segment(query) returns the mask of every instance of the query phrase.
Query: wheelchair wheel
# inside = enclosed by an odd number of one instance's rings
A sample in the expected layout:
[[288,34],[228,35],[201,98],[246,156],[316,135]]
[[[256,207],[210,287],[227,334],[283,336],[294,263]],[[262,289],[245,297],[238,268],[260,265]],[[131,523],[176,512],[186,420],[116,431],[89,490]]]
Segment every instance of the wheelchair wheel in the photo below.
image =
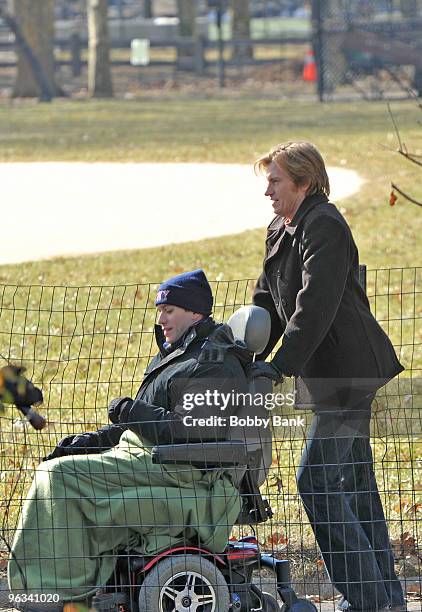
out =
[[228,612],[230,608],[230,597],[227,583],[223,575],[214,564],[204,558],[194,555],[186,555],[182,556],[171,556],[158,563],[146,576],[140,587],[139,596],[139,610],[143,612]]
[[263,592],[261,597],[262,607],[262,612],[280,612],[280,607],[279,605],[272,595],[268,594],[270,593]]

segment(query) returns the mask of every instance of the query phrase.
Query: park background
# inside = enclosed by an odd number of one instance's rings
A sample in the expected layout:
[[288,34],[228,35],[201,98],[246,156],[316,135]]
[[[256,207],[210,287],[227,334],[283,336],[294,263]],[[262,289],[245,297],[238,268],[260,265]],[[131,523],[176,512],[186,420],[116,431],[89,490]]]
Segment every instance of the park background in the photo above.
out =
[[[333,0],[312,3],[275,1],[218,3],[210,7],[204,2],[98,2],[103,14],[93,14],[89,32],[85,3],[43,0],[1,2],[0,127],[2,166],[18,162],[208,163],[249,165],[277,141],[308,139],[320,149],[328,165],[355,170],[364,181],[358,192],[338,204],[354,233],[362,262],[368,267],[367,288],[373,310],[398,349],[407,369],[400,384],[380,397],[374,444],[378,471],[401,577],[411,577],[409,597],[418,600],[420,593],[421,439],[420,435],[421,301],[421,158],[420,58],[422,11],[421,2],[365,1],[348,4]],[[22,360],[46,389],[46,411],[53,424],[44,435],[22,430],[11,412],[3,418],[2,443],[3,532],[9,540],[23,496],[39,458],[62,435],[105,421],[107,400],[128,384],[135,391],[151,349],[152,303],[153,288],[162,278],[202,266],[217,292],[217,313],[225,317],[237,306],[250,300],[252,284],[261,270],[265,227],[227,236],[142,249],[142,236],[150,231],[147,222],[139,228],[139,249],[121,250],[0,266],[1,298],[1,332],[8,344],[8,356]],[[269,490],[277,506],[276,520],[261,533],[264,544],[295,559],[295,580],[318,585],[321,596],[324,571],[299,506],[293,476],[302,440],[284,440],[279,443]],[[31,222],[2,197],[2,231],[19,242]],[[10,17],[39,56],[42,79],[12,33]],[[151,199],[176,208],[171,186],[164,175]],[[136,65],[132,39],[150,40],[150,62]],[[201,226],[201,196],[208,184],[191,182],[198,202],[192,212]],[[54,231],[67,232],[60,226],[61,208],[59,188]],[[87,201],[96,199],[96,183],[86,183]],[[39,236],[35,231],[30,241],[35,261]],[[236,200],[236,183],[229,186]],[[187,183],[193,179],[185,166]],[[355,36],[359,50],[350,42]]]

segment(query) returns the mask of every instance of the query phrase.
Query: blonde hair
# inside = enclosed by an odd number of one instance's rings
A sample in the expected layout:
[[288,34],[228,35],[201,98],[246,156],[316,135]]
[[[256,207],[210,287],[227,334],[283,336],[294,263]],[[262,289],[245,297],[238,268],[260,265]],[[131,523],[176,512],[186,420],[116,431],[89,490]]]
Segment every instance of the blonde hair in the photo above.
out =
[[310,184],[306,195],[310,195],[322,193],[328,196],[330,192],[330,185],[323,158],[315,146],[309,142],[301,141],[291,141],[285,143],[279,144],[274,147],[267,153],[257,159],[254,166],[256,172],[262,172],[267,170],[269,165],[273,162],[282,168],[289,175],[291,179],[298,187],[310,181]]

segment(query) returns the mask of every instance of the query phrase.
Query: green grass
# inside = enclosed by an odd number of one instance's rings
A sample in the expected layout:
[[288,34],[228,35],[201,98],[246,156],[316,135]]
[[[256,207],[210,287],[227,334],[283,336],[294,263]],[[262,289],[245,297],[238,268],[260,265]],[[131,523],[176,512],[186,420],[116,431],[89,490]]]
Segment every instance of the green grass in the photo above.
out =
[[[176,97],[150,94],[132,101],[56,101],[49,106],[25,102],[3,102],[0,106],[0,161],[38,161],[195,162],[252,163],[256,156],[276,143],[290,139],[307,139],[317,144],[329,165],[338,165],[358,171],[366,181],[360,192],[339,204],[353,230],[363,260],[370,268],[415,266],[421,263],[422,216],[419,208],[400,200],[393,209],[388,204],[391,179],[421,200],[422,192],[419,169],[384,147],[396,148],[396,141],[385,103],[320,104],[311,102],[236,97],[230,90],[222,96]],[[15,500],[4,523],[12,528],[19,509],[19,499],[29,484],[32,471],[40,456],[68,431],[88,429],[105,420],[108,398],[135,390],[151,350],[152,303],[146,287],[123,287],[127,284],[155,282],[169,275],[200,266],[205,268],[210,280],[256,278],[261,267],[265,229],[261,228],[237,235],[149,249],[66,258],[0,267],[1,300],[0,329],[7,343],[7,352],[29,363],[37,381],[42,380],[50,426],[43,434],[19,433],[10,420],[4,420],[0,453],[0,486],[2,498]],[[396,343],[420,342],[416,326],[420,305],[420,277],[398,271],[369,277],[369,295],[378,315]],[[420,500],[421,479],[414,481],[417,441],[403,443],[403,448],[393,440],[377,446],[378,473],[387,490],[403,491],[402,499]],[[298,506],[292,465],[298,461],[298,449],[286,449],[278,463],[285,489],[277,495],[277,521],[297,521]],[[391,105],[407,148],[420,153],[419,113],[414,103],[402,102]],[[403,518],[397,492],[385,499],[396,536],[401,526],[412,527],[415,518],[410,515]],[[229,291],[229,310],[250,296],[251,284]],[[402,353],[407,365],[416,366],[422,357],[410,346]],[[98,288],[49,288],[24,287],[35,284],[70,286],[95,284]],[[217,299],[219,306],[226,300],[226,287],[222,282]],[[171,185],[164,185],[158,197],[171,197]],[[302,532],[293,530],[289,537],[301,537]],[[102,286],[120,284],[120,290]],[[218,317],[228,315],[220,306]],[[270,482],[272,495],[276,494],[275,484]],[[202,209],[198,193],[198,216]],[[89,187],[95,198],[95,184]]]

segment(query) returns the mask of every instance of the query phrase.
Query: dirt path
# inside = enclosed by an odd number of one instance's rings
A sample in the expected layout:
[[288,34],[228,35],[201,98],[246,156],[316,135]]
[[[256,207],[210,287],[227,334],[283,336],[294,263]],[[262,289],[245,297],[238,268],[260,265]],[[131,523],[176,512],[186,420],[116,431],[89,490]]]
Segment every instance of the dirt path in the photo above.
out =
[[[228,164],[188,164],[80,163],[45,162],[41,163],[0,163],[3,217],[13,220],[2,234],[2,247],[0,251],[0,264],[14,263],[58,256],[157,246],[225,235],[266,226],[273,216],[270,201],[264,197],[265,181],[262,177],[256,177],[250,165]],[[332,189],[332,201],[338,202],[359,190],[363,181],[354,171],[341,168],[328,168]]]

